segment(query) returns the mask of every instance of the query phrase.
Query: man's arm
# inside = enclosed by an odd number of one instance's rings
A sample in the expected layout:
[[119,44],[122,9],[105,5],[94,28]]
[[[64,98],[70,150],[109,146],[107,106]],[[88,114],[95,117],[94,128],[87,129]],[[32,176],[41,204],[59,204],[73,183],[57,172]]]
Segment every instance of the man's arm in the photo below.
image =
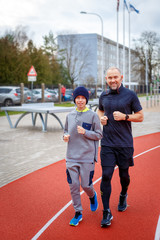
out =
[[98,109],[97,112],[97,113],[99,117],[99,119],[102,119],[100,118],[104,116],[104,111]]
[[106,125],[107,123],[108,117],[106,116],[104,116],[104,111],[98,109],[97,113],[99,118],[102,125]]
[[[129,118],[128,117],[127,121],[136,122],[141,122],[145,119],[144,118],[143,110],[137,112],[136,113],[130,114],[128,114]],[[122,113],[118,111],[117,111],[113,112],[114,121],[115,120],[117,121],[126,120],[125,117],[126,119],[126,114]]]

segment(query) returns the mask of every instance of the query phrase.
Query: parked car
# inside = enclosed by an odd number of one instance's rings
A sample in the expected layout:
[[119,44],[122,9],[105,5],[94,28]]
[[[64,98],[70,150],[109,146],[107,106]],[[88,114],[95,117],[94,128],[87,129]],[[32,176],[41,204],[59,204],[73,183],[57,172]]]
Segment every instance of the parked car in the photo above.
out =
[[97,97],[99,98],[102,92],[102,88],[97,88]]
[[[44,90],[44,101],[47,102],[53,102],[54,101],[54,97],[52,93],[51,93],[46,90]],[[33,89],[33,93],[35,94],[37,98],[37,102],[41,102],[42,100],[42,89]]]
[[65,101],[72,101],[73,99],[73,89],[66,89],[64,100]]
[[[1,86],[0,89],[0,105],[5,106],[10,106],[17,105],[21,103],[21,96],[20,87],[6,86]],[[26,99],[26,94],[24,94],[24,98]]]
[[[23,91],[24,102],[27,102],[27,92],[30,91],[29,88],[25,87],[24,86]],[[19,86],[17,89],[17,93],[21,96],[21,89]]]
[[33,103],[37,102],[37,95],[35,94],[30,90],[29,90],[25,93],[27,94],[27,98],[25,102],[26,103]]
[[59,95],[57,90],[53,89],[48,89],[47,87],[46,91],[48,91],[48,92],[53,94],[53,101],[56,102],[59,100]]
[[95,89],[93,88],[87,88],[89,95],[90,100],[91,99],[95,97]]

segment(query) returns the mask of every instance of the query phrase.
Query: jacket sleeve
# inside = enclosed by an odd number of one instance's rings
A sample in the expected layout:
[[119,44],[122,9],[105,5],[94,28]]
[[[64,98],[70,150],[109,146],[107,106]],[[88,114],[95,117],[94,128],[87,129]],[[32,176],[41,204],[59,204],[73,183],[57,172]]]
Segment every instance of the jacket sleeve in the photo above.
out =
[[91,130],[86,130],[84,136],[85,137],[89,139],[97,141],[101,139],[102,137],[102,131],[99,118],[97,114],[95,113],[93,117],[93,121],[92,126],[93,126]]
[[63,136],[66,134],[68,134],[68,116],[67,114],[66,119],[64,128],[64,132]]

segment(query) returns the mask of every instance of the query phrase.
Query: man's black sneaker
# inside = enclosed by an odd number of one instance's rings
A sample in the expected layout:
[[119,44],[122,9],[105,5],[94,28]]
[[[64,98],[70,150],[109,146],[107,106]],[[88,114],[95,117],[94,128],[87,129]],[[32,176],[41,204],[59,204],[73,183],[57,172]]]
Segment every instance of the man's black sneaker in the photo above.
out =
[[103,213],[103,218],[101,222],[101,227],[106,227],[111,225],[111,221],[113,218],[113,217],[110,210],[104,210]]
[[120,194],[118,207],[118,211],[122,211],[121,212],[126,210],[127,208],[127,195],[128,197],[127,193],[124,195]]

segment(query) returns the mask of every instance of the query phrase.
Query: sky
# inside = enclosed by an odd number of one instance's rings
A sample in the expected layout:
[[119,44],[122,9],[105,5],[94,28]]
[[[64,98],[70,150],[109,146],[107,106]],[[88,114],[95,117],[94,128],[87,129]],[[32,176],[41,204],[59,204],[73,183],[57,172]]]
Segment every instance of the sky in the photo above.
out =
[[[15,31],[16,26],[24,26],[28,36],[37,46],[41,46],[43,43],[43,36],[48,35],[51,30],[55,37],[59,34],[74,33],[78,34],[91,33],[96,33],[101,35],[102,31],[102,26],[100,18],[101,17],[103,22],[103,36],[117,42],[117,0],[13,0],[0,0],[0,37],[4,36],[6,31]],[[160,0],[130,0],[130,2],[141,13],[137,14],[134,10],[130,14],[130,38],[139,38],[142,32],[147,31],[153,31],[160,34]],[[123,44],[123,0],[120,0],[119,13],[119,43]],[[128,35],[129,23],[128,13],[126,9],[125,14],[125,45],[128,46],[129,33]],[[95,13],[101,16],[99,17],[91,14],[80,14],[81,11],[85,11],[89,13]],[[126,0],[128,5],[128,0]]]

